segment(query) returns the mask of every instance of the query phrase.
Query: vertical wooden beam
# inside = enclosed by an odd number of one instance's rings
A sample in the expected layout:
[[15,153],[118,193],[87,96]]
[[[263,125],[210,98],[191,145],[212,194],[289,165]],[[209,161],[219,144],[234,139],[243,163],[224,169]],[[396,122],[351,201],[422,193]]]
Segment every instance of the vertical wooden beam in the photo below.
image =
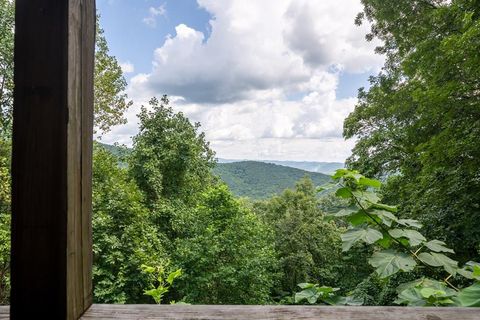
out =
[[93,81],[95,18],[95,0],[16,0],[14,117],[12,168],[12,270],[11,315],[12,319],[44,318],[49,319],[77,319],[92,304],[91,267],[92,263],[91,232],[91,174],[93,107]]

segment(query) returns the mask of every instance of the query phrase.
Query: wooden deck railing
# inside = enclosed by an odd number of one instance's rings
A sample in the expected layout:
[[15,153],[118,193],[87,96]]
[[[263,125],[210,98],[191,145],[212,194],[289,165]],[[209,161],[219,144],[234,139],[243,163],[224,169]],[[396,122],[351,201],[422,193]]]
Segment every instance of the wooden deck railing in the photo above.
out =
[[[233,306],[211,305],[193,305],[189,306],[183,305],[92,305],[82,317],[83,320],[106,320],[119,319],[127,320],[146,319],[150,320],[159,319],[183,320],[190,319],[224,319],[228,320],[239,319],[255,320],[264,319],[279,319],[283,320],[292,319],[347,320],[480,320],[480,308],[466,308],[396,307],[339,307],[317,306]],[[0,320],[9,319],[9,307],[0,307]]]

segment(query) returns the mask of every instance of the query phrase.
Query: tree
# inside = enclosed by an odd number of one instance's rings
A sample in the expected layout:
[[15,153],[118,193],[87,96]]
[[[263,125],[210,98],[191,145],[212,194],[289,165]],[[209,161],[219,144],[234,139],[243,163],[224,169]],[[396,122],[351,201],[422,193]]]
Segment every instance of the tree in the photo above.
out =
[[270,292],[274,283],[276,268],[276,263],[271,230],[255,215],[233,196],[225,185],[214,186],[203,192],[196,207],[192,209],[190,214],[178,216],[173,225],[178,229],[179,236],[175,241],[175,251],[173,255],[173,261],[184,270],[184,274],[178,282],[178,289],[187,302],[206,304],[264,304],[270,301]]
[[13,107],[13,67],[14,33],[14,2],[10,0],[0,0],[0,138],[11,136],[12,115]]
[[[400,273],[420,272],[420,278],[399,285],[396,290],[398,296],[394,303],[412,306],[480,306],[480,264],[471,260],[460,268],[457,261],[449,257],[455,253],[445,242],[436,239],[428,240],[419,230],[423,226],[418,220],[410,219],[402,219],[397,217],[398,207],[384,204],[375,190],[381,188],[382,184],[379,180],[367,178],[357,171],[344,169],[338,169],[332,178],[337,183],[331,187],[336,188],[335,195],[348,201],[347,206],[332,215],[337,218],[345,219],[349,226],[347,230],[342,235],[342,251],[348,251],[356,244],[360,243],[376,247],[368,262],[374,268],[377,278],[389,280]],[[300,299],[307,299],[309,303],[315,303],[318,299],[328,302],[331,296],[316,294],[315,290],[303,285],[298,285],[304,290],[300,293]],[[473,280],[473,284],[460,290],[454,283],[461,283]],[[434,270],[435,278],[426,276],[428,270]],[[462,275],[465,279],[459,279],[458,275]]]
[[126,123],[125,112],[134,102],[129,101],[125,91],[127,84],[120,66],[116,58],[110,55],[106,39],[104,35],[104,30],[100,28],[99,21],[100,17],[97,15],[95,60],[94,73],[94,125],[102,132],[108,132],[112,126]]
[[480,222],[477,218],[480,214],[480,181],[477,176],[480,165],[480,145],[477,140],[480,135],[480,55],[480,3],[476,0],[455,0],[451,1],[431,0],[406,0],[391,2],[372,0],[363,0],[364,10],[357,19],[358,23],[366,19],[372,23],[372,31],[368,38],[378,37],[385,44],[376,50],[385,54],[387,59],[383,71],[377,76],[371,78],[371,88],[367,91],[361,89],[355,110],[344,122],[344,134],[345,138],[358,137],[358,141],[348,162],[349,167],[355,168],[367,174],[389,179],[384,191],[386,202],[399,201],[402,216],[417,218],[425,223],[427,236],[443,239],[456,248],[460,262],[468,261],[477,255],[480,242]]
[[149,109],[143,107],[139,115],[140,123],[139,133],[133,139],[133,149],[130,161],[130,170],[137,183],[146,196],[147,202],[152,205],[163,199],[173,200],[177,199],[189,203],[214,180],[211,171],[215,163],[214,153],[210,148],[203,132],[199,133],[200,124],[196,123],[192,125],[188,119],[183,113],[175,113],[172,108],[168,106],[170,100],[164,95],[161,100],[152,97],[149,103]]
[[11,216],[10,212],[11,208],[11,174],[10,170],[11,152],[11,147],[9,141],[6,141],[0,138],[0,304],[8,304],[10,293],[10,228]]
[[126,170],[118,165],[119,159],[100,146],[95,144],[94,152],[93,175],[93,244],[94,260],[93,277],[95,301],[99,303],[146,303],[151,301],[149,297],[144,295],[144,291],[149,285],[151,281],[149,275],[142,272],[142,265],[161,265],[168,256],[164,245],[167,241],[152,222],[149,215],[149,211],[143,204],[143,196],[134,182],[130,179]]
[[319,201],[315,187],[310,178],[306,177],[297,182],[295,190],[287,189],[280,195],[254,205],[255,212],[269,225],[273,227],[275,236],[275,248],[282,273],[282,277],[276,295],[281,296],[288,295],[296,290],[298,284],[305,282],[319,282],[323,284],[339,285],[338,279],[345,278],[342,274],[342,268],[350,263],[341,260],[341,250],[340,230],[333,221],[325,222],[323,213],[319,208]]

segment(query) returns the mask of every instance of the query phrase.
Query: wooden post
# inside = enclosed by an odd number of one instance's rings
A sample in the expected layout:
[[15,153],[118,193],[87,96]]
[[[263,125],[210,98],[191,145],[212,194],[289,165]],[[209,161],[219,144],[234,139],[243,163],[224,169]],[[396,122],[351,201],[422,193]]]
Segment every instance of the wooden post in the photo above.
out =
[[77,319],[92,303],[91,267],[92,263],[91,224],[91,188],[93,101],[93,82],[95,19],[95,0],[16,0],[14,117],[12,167],[12,216],[11,319]]

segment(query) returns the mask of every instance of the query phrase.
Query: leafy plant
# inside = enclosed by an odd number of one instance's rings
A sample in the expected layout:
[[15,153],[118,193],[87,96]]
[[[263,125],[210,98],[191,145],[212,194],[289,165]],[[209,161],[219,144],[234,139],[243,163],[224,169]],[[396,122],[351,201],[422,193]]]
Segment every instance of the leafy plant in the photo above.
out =
[[145,265],[141,265],[142,271],[148,274],[150,279],[150,288],[145,290],[144,294],[152,297],[157,304],[160,304],[165,294],[169,292],[169,290],[173,284],[174,280],[178,278],[182,275],[182,269],[178,269],[172,272],[168,272],[165,266],[161,265],[154,267]]
[[337,197],[349,200],[349,206],[333,214],[334,217],[344,219],[349,225],[348,230],[341,236],[343,244],[343,251],[347,251],[359,243],[370,245],[375,245],[375,251],[368,261],[380,278],[388,278],[400,272],[412,272],[420,266],[428,268],[442,268],[446,275],[444,280],[420,279],[408,284],[401,285],[397,290],[398,296],[397,303],[411,305],[430,305],[434,306],[447,305],[476,306],[480,303],[480,286],[478,282],[467,288],[460,290],[450,282],[451,278],[458,274],[470,279],[479,280],[480,272],[479,264],[472,262],[467,263],[463,268],[458,268],[458,262],[446,255],[454,253],[444,242],[436,239],[428,241],[418,230],[423,226],[419,221],[411,219],[401,219],[396,216],[397,207],[382,203],[380,198],[375,191],[381,187],[382,183],[377,180],[366,178],[357,171],[344,169],[339,169],[332,178],[337,182],[335,193]]
[[336,294],[340,289],[326,286],[319,286],[318,284],[306,283],[301,283],[297,285],[303,290],[295,294],[295,303],[300,303],[305,301],[311,304],[322,303],[330,305],[348,305],[357,306],[363,304],[363,300],[356,298],[352,296],[343,297]]

